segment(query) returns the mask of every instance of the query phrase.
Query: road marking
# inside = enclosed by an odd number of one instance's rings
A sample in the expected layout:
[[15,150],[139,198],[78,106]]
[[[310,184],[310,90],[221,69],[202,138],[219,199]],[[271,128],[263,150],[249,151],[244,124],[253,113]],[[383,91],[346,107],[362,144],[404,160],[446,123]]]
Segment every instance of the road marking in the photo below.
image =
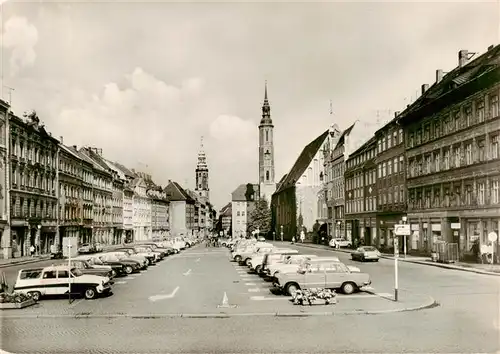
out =
[[269,289],[257,288],[251,288],[247,290],[249,291],[247,292],[259,292],[268,290]]
[[186,272],[182,274],[185,276],[186,276],[190,274],[191,273],[191,269],[190,269]]
[[199,262],[200,260],[200,258],[199,258],[194,262]]
[[113,284],[125,284],[128,282],[124,281],[117,281]]
[[148,299],[153,302],[164,299],[168,299],[173,298],[179,289],[179,286],[177,286],[173,291],[171,294],[162,294],[150,296]]
[[254,283],[245,283],[246,286],[255,286],[258,284]]
[[251,295],[250,300],[257,301],[270,301],[275,300],[282,301],[286,300],[287,301],[291,299],[291,297],[274,297],[256,296],[252,296]]

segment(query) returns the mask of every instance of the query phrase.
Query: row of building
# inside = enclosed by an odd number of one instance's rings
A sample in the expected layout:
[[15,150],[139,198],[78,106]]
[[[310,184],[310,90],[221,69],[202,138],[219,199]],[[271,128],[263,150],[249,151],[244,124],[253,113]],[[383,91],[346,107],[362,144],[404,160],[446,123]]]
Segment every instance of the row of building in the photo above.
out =
[[272,228],[278,235],[282,228],[288,240],[304,226],[309,232],[319,223],[321,233],[332,237],[345,237],[355,244],[362,242],[382,248],[392,248],[394,243],[394,226],[405,219],[410,225],[411,235],[399,240],[402,248],[404,239],[409,252],[430,253],[439,241],[457,244],[461,255],[466,256],[475,242],[484,245],[491,244],[487,235],[500,230],[500,118],[499,114],[500,76],[500,46],[492,46],[483,54],[474,58],[475,54],[462,49],[458,54],[458,66],[447,73],[437,69],[435,83],[422,85],[420,97],[401,112],[396,112],[385,124],[374,126],[358,121],[342,132],[334,125],[306,146],[289,172],[280,180],[272,197]]
[[216,213],[209,201],[208,176],[205,153],[202,148],[198,156],[195,192],[182,188],[177,182],[171,181],[164,188],[154,183],[151,175],[128,168],[121,164],[107,159],[103,156],[102,149],[64,145],[62,136],[57,140],[45,128],[34,111],[28,112],[21,118],[11,112],[9,104],[0,100],[0,257],[6,258],[26,256],[32,244],[41,253],[48,253],[52,244],[61,245],[63,237],[75,237],[82,243],[116,244],[127,241],[161,239],[172,236],[204,234],[212,229]]

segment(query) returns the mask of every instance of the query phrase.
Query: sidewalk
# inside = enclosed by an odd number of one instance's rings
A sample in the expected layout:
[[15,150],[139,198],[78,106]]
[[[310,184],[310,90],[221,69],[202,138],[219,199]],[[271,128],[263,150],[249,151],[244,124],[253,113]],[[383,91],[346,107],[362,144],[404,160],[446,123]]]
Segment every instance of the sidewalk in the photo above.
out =
[[[474,264],[459,262],[451,264],[433,262],[427,257],[420,257],[408,255],[405,257],[401,254],[398,261],[419,264],[449,269],[471,272],[481,274],[500,276],[500,265],[496,264]],[[328,246],[309,243],[295,243],[299,246],[320,249],[343,252],[352,254],[353,250],[344,248],[336,249]],[[382,253],[381,258],[394,260],[394,256]],[[276,244],[285,245],[290,245],[290,242],[275,241]]]
[[32,256],[27,256],[16,258],[4,259],[0,259],[0,268],[3,268],[15,265],[34,263],[37,262],[50,259],[52,255],[48,254],[44,254],[44,255],[35,256],[31,257]]

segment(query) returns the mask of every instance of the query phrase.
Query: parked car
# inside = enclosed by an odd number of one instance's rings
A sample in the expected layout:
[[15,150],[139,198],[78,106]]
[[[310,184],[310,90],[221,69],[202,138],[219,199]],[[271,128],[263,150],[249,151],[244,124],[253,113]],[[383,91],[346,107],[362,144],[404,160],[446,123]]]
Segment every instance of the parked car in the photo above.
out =
[[[70,262],[71,267],[80,270],[84,274],[91,274],[110,278],[110,281],[114,277],[113,272],[111,266],[102,266],[106,268],[94,267],[90,263],[83,259],[71,259]],[[64,265],[63,263],[59,265]]]
[[145,246],[149,247],[155,252],[159,252],[161,253],[163,257],[165,257],[171,254],[175,253],[174,249],[169,247],[163,247],[161,246],[162,242],[139,242],[135,244],[138,246]]
[[61,295],[68,294],[70,290],[69,281],[71,275],[71,294],[82,294],[86,299],[95,299],[99,294],[108,293],[112,290],[108,278],[96,275],[84,274],[78,269],[74,268],[70,268],[66,265],[59,265],[42,268],[28,269],[24,269],[19,271],[17,280],[14,287],[14,292],[30,294],[34,300],[39,300],[42,296],[51,295]]
[[263,247],[270,249],[274,247],[272,244],[268,243],[255,243],[249,245],[245,244],[240,247],[239,245],[231,254],[231,259],[237,262],[246,262],[248,258],[251,258],[252,254],[260,248]]
[[91,244],[87,243],[83,243],[85,244],[81,244],[79,248],[77,249],[78,251],[78,253],[83,254],[93,253],[94,252],[94,248]]
[[131,258],[138,259],[138,260],[144,258],[146,262],[146,267],[150,265],[155,263],[155,255],[152,254],[148,252],[139,252],[136,248],[132,246],[127,246],[129,247],[122,247],[115,250],[115,252],[123,252],[129,255]]
[[339,247],[350,247],[352,246],[351,242],[343,238],[332,238],[329,243],[329,246],[332,247],[336,247],[337,243]]
[[299,254],[298,250],[290,249],[285,249],[273,248],[267,253],[259,253],[253,256],[250,262],[249,267],[252,271],[255,271],[258,275],[263,271],[267,263],[267,259],[271,256],[274,256],[280,258],[285,255]]
[[351,294],[363,287],[371,284],[370,276],[366,273],[356,272],[351,272],[347,266],[341,262],[329,261],[321,262],[308,262],[297,271],[293,273],[279,273],[276,278],[274,285],[287,294],[292,295],[298,290],[303,289],[318,288],[335,289],[339,289],[345,294]]
[[380,253],[375,247],[371,246],[361,246],[356,249],[351,255],[352,260],[366,261],[370,260],[377,261],[377,263],[379,259],[381,254]]
[[146,269],[147,267],[146,261],[144,258],[138,259],[131,258],[128,253],[122,252],[109,252],[105,253],[99,254],[99,258],[103,263],[110,262],[120,262],[124,264],[126,273],[129,274],[140,271],[142,269]]
[[275,247],[271,245],[272,246],[264,246],[256,248],[250,248],[240,253],[240,255],[241,259],[239,263],[245,264],[250,267],[252,257],[256,256],[256,255],[260,254],[264,255],[264,254],[269,252]]
[[89,263],[89,265],[95,268],[101,268],[106,269],[110,266],[112,273],[113,277],[124,275],[126,274],[125,265],[121,262],[103,262],[99,257],[99,255],[81,255],[71,260],[83,260]]

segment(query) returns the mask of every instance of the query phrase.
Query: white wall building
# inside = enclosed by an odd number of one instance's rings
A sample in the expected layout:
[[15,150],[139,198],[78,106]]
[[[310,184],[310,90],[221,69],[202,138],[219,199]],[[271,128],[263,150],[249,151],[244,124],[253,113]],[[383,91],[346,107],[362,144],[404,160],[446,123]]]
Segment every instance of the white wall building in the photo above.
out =
[[133,185],[134,192],[133,201],[133,219],[132,217],[134,232],[134,241],[148,240],[152,239],[152,231],[151,227],[152,217],[151,211],[152,209],[151,200],[147,194],[147,186],[143,178],[135,178]]

